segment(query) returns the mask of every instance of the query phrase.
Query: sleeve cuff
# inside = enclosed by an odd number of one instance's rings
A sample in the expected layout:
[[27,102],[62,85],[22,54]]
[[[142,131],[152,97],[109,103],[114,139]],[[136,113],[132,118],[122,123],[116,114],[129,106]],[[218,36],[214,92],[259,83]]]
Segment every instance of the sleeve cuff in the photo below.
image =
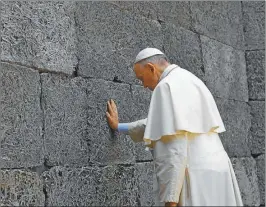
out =
[[129,128],[129,124],[127,123],[119,123],[118,126],[118,131],[121,132],[128,132]]

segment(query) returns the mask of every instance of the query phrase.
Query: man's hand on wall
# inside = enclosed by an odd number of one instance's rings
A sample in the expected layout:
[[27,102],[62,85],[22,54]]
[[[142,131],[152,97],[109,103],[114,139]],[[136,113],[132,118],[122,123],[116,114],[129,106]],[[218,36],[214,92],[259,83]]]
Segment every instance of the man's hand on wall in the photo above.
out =
[[118,115],[117,108],[115,103],[112,99],[107,102],[107,113],[106,111],[107,120],[109,125],[113,130],[117,130],[118,128],[118,122],[119,124]]

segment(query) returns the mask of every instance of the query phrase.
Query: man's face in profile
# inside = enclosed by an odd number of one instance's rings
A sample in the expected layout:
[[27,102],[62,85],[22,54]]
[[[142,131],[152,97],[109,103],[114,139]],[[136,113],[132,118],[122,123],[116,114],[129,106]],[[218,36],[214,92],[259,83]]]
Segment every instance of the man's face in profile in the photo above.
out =
[[158,84],[159,78],[160,77],[159,74],[160,74],[158,70],[154,64],[150,63],[148,63],[144,65],[137,63],[134,66],[134,71],[136,75],[137,79],[138,79],[141,81],[144,88],[148,88],[153,91],[157,84]]

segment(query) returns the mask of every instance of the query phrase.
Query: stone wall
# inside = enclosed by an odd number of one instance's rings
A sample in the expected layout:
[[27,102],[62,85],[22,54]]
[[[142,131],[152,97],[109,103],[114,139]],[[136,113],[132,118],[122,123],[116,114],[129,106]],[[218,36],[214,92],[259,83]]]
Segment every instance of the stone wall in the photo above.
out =
[[132,2],[23,2],[1,1],[1,32],[0,107],[0,137],[1,145],[0,168],[1,205],[40,205],[52,206],[65,205],[114,205],[150,206],[154,204],[152,197],[152,158],[144,149],[143,144],[135,144],[129,137],[122,134],[113,133],[107,126],[105,114],[107,100],[112,98],[117,102],[121,122],[130,122],[146,117],[151,93],[142,87],[135,77],[132,68],[135,55],[144,47],[156,47],[164,51],[171,61],[192,72],[204,81],[213,94],[225,124],[227,131],[221,134],[222,141],[232,161],[239,184],[245,205],[250,206],[264,205],[265,147],[264,105],[265,101],[264,71],[265,63],[265,2],[259,2]]

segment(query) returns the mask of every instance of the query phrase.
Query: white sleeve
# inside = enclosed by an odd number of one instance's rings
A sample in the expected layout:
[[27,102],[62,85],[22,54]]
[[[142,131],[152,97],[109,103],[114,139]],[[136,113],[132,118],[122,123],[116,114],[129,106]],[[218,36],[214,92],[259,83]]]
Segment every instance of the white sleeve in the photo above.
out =
[[133,122],[129,123],[128,128],[128,133],[131,138],[134,142],[142,142],[143,140],[145,130],[147,119],[148,118],[140,120]]

